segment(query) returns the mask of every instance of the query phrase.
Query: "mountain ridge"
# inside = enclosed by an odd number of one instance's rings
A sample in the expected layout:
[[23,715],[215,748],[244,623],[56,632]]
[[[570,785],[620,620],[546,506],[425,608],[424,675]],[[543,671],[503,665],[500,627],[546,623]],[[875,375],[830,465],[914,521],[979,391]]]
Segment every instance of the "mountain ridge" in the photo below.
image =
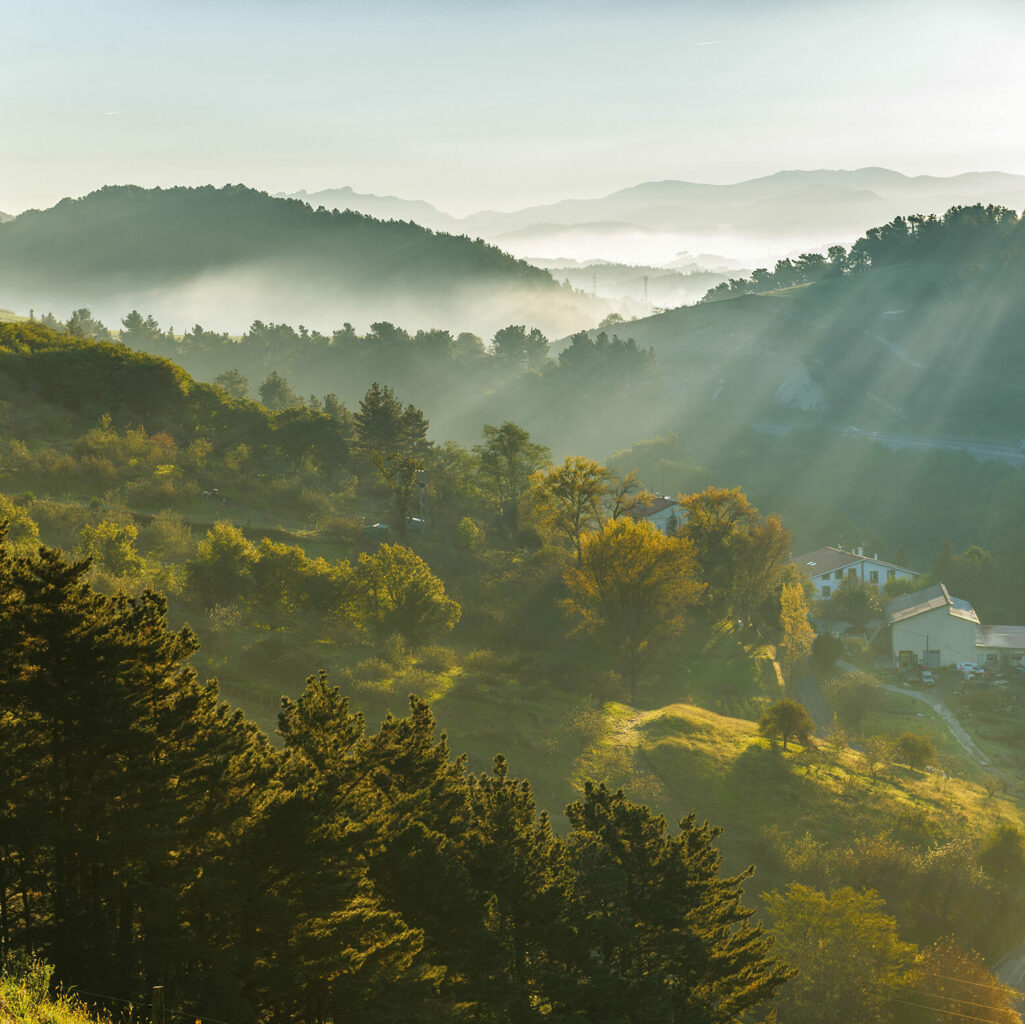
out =
[[4,304],[16,308],[89,308],[110,320],[141,307],[164,317],[238,327],[227,311],[235,305],[249,318],[299,321],[313,319],[328,325],[386,320],[485,332],[525,319],[551,331],[588,325],[604,316],[605,307],[558,284],[551,275],[481,241],[434,231],[411,222],[378,219],[353,211],[329,211],[241,186],[150,189],[126,185],[104,187],[78,199],[64,199],[48,210],[29,210],[0,227],[0,278]]

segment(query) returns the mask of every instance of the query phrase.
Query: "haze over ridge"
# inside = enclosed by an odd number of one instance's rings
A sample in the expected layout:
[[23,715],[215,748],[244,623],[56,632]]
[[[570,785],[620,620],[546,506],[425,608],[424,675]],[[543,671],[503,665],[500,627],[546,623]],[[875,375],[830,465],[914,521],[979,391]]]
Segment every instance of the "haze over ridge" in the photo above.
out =
[[769,175],[726,184],[676,180],[648,181],[593,198],[567,198],[557,202],[510,211],[484,210],[459,218],[421,200],[358,193],[350,187],[291,193],[291,197],[331,208],[349,208],[377,216],[408,219],[439,230],[485,238],[518,257],[530,260],[601,260],[666,265],[682,254],[707,252],[719,256],[717,270],[730,260],[772,262],[775,258],[809,248],[850,242],[867,228],[906,213],[941,213],[957,203],[992,203],[1018,209],[1025,207],[1025,176],[996,171],[971,171],[952,176],[908,175],[881,166],[853,169],[781,170]]

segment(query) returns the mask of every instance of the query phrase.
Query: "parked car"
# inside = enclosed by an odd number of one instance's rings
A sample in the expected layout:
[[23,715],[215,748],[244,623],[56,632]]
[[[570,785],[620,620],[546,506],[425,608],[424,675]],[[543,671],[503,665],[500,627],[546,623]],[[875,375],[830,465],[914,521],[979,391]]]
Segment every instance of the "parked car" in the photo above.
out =
[[979,676],[984,675],[984,670],[977,665],[972,663],[959,662],[956,666],[957,670],[961,673],[964,678],[969,679],[975,676]]
[[935,678],[933,674],[930,670],[922,670],[920,678],[923,685],[931,687],[935,685]]

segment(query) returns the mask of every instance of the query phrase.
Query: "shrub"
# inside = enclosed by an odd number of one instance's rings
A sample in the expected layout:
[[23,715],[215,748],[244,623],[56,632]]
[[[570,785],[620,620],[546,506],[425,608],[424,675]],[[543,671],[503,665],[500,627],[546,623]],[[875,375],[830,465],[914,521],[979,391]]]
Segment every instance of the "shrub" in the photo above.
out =
[[928,765],[936,762],[937,752],[932,741],[927,737],[911,733],[903,733],[896,741],[895,755],[897,760],[902,762],[913,768],[923,769]]
[[395,667],[385,659],[378,657],[371,657],[361,662],[351,670],[353,678],[358,682],[379,682],[390,678],[395,672]]
[[419,653],[418,662],[423,669],[432,673],[443,673],[449,671],[456,665],[457,659],[452,650],[436,644],[432,644],[423,648]]
[[844,652],[843,642],[832,632],[826,632],[817,636],[812,646],[812,654],[815,662],[825,669],[832,668]]

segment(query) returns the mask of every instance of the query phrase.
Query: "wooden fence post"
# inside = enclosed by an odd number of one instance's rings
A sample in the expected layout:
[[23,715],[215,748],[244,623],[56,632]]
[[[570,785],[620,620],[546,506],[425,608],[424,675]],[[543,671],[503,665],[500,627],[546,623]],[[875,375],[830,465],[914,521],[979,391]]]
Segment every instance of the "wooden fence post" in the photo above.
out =
[[164,990],[163,986],[154,986],[152,990],[151,1019],[151,1024],[164,1024]]

